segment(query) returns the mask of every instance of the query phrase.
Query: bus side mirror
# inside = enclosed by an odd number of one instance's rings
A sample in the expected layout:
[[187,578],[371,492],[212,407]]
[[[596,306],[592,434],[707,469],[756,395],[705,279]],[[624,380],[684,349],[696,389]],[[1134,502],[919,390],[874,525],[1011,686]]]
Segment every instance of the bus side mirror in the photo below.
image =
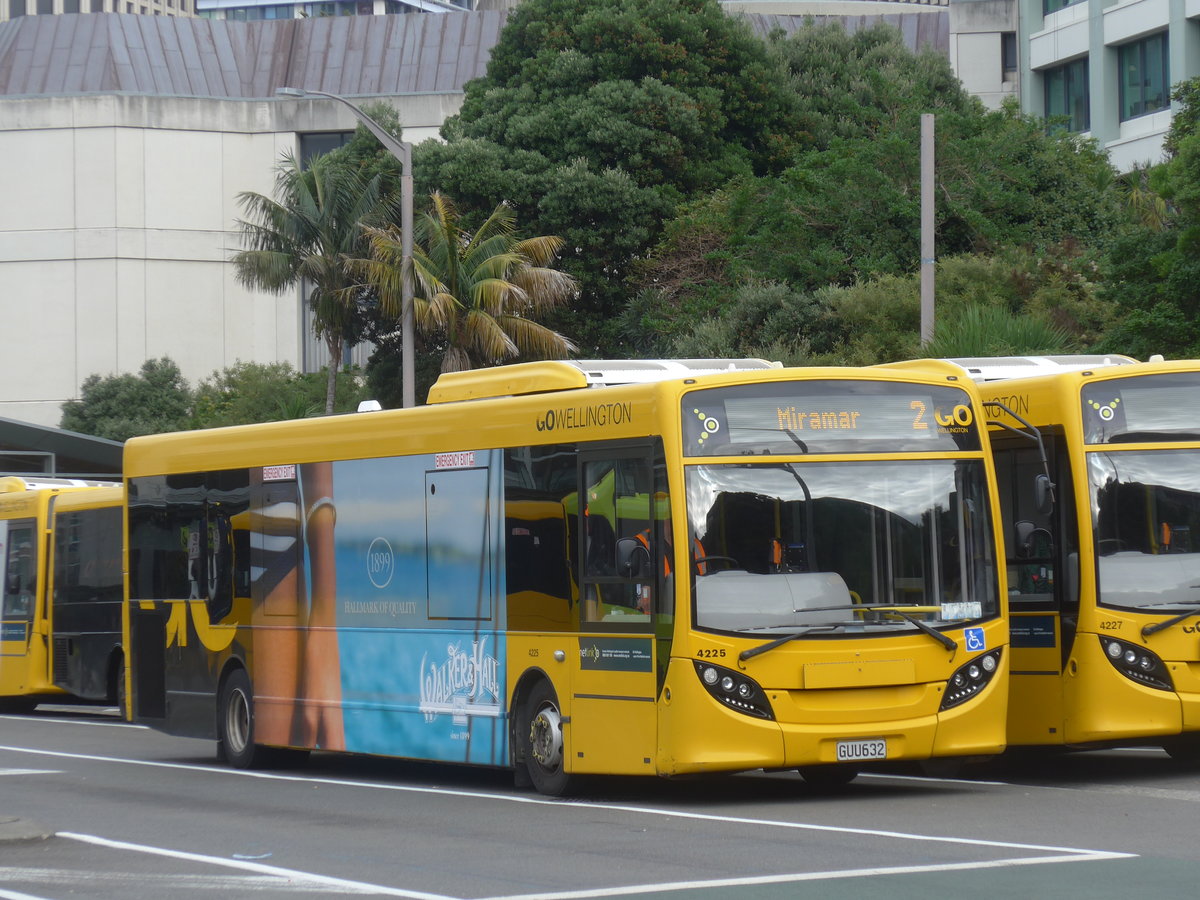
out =
[[1035,477],[1034,492],[1035,507],[1041,514],[1049,514],[1053,508],[1053,492],[1054,486],[1047,474],[1040,474]]
[[619,576],[627,578],[643,577],[648,575],[651,569],[651,561],[648,549],[637,538],[622,538],[617,541],[616,554],[617,572]]

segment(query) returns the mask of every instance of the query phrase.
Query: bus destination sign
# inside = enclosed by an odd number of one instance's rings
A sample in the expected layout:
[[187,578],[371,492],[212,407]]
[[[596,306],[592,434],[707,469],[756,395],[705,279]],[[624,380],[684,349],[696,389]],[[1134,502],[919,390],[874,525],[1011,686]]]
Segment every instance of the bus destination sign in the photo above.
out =
[[685,397],[682,411],[687,455],[737,455],[757,453],[799,453],[976,450],[980,447],[974,412],[969,396],[959,388],[875,382],[821,380],[748,385],[694,392]]

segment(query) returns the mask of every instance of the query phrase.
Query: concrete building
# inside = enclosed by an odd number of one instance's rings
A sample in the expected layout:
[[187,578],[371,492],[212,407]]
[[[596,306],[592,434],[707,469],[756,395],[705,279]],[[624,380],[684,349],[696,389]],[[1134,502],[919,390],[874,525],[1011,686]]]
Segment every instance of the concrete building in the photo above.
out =
[[1006,99],[1019,100],[1021,86],[1017,47],[1018,25],[1016,0],[952,0],[949,7],[950,31],[949,57],[953,69],[967,91],[978,97],[989,108],[997,110]]
[[[1071,131],[1094,137],[1120,172],[1162,161],[1162,143],[1172,118],[1170,94],[1174,85],[1200,75],[1200,0],[951,0],[951,61],[967,89],[984,99],[1016,94],[1025,113],[1056,119]],[[1003,70],[999,95],[989,92],[985,79]]]
[[282,297],[252,292],[237,284],[229,258],[237,245],[238,192],[272,193],[275,166],[284,152],[301,153],[309,143],[337,142],[357,125],[350,111],[329,100],[276,98],[275,88],[289,86],[325,90],[361,101],[384,98],[397,107],[410,142],[434,136],[444,119],[459,109],[464,81],[481,74],[504,17],[496,12],[435,16],[387,16],[244,23],[161,17],[98,15],[30,17],[0,25],[0,155],[13,163],[0,169],[0,316],[7,339],[0,360],[0,417],[57,426],[63,401],[74,397],[87,375],[138,371],[146,359],[170,356],[192,383],[238,361],[284,361],[311,371],[323,364],[322,345],[312,337],[298,291]]
[[1023,108],[1036,115],[1063,116],[1069,128],[1095,137],[1120,171],[1161,161],[1162,142],[1172,117],[1170,94],[1174,84],[1200,75],[1200,0],[1081,0],[1020,0],[1022,75],[1029,85],[1023,96]]
[[193,16],[196,12],[196,0],[0,0],[0,22],[27,16],[39,16],[102,12],[167,16]]

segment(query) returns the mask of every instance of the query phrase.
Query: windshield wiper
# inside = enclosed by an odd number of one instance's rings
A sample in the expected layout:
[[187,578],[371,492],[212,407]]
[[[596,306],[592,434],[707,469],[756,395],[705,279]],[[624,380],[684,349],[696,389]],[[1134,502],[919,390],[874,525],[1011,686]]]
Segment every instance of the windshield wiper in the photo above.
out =
[[[958,644],[953,638],[933,628],[925,622],[902,610],[907,609],[913,611],[928,611],[929,608],[903,605],[870,605],[852,604],[848,605],[806,608],[797,612],[837,611],[842,610],[885,612],[896,615],[913,625],[922,632],[932,637],[949,650],[958,650]],[[841,627],[841,622],[822,625],[815,625],[800,631],[783,635],[767,643],[741,652],[738,657],[743,661],[773,649],[818,629]]]
[[[1171,627],[1193,616],[1200,615],[1200,606],[1197,607],[1166,620],[1158,623],[1146,624],[1141,630],[1142,637],[1146,637]],[[1200,588],[1200,585],[1194,585],[1189,588]]]
[[936,640],[949,650],[958,650],[958,643],[952,638],[945,634],[936,630],[925,622],[895,608],[889,608],[889,612],[899,616],[916,627],[920,630]]
[[800,638],[814,631],[825,629],[832,629],[843,627],[843,623],[829,623],[831,624],[814,625],[797,632],[788,633],[764,644],[742,651],[739,655],[740,660],[745,661],[757,655],[767,652],[793,640]]

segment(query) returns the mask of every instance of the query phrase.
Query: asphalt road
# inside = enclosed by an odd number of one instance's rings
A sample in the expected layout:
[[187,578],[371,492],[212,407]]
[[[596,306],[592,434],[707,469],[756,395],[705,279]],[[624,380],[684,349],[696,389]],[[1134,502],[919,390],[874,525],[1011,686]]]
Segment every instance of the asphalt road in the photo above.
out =
[[301,769],[241,773],[216,764],[210,743],[169,737],[119,722],[109,711],[45,706],[31,716],[0,716],[0,899],[210,897],[383,896],[453,900],[525,900],[623,895],[692,898],[919,898],[960,896],[1085,898],[1143,897],[1192,899],[1200,895],[1200,854],[1195,835],[1200,816],[1200,767],[1185,766],[1152,749],[1006,759],[973,769],[957,780],[925,778],[907,770],[871,774],[836,792],[816,791],[788,772],[694,781],[599,780],[582,797],[558,801],[515,789],[506,773],[319,754]]

